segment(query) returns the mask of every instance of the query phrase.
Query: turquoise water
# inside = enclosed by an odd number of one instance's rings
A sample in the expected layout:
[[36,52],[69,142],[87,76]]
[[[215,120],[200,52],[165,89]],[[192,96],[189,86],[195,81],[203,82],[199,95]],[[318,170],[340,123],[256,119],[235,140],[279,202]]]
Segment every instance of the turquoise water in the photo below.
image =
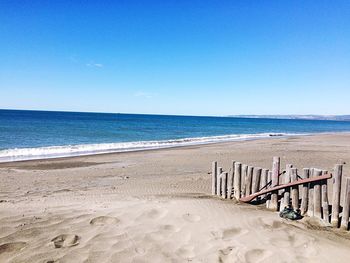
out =
[[157,148],[227,141],[240,140],[269,137],[273,135],[305,134],[329,132],[339,132],[350,131],[350,122],[340,121],[298,120],[262,119],[222,117],[168,116],[160,115],[119,114],[97,113],[57,112],[9,110],[0,110],[0,161],[8,161],[49,157],[54,157],[89,154],[95,153],[112,152]]

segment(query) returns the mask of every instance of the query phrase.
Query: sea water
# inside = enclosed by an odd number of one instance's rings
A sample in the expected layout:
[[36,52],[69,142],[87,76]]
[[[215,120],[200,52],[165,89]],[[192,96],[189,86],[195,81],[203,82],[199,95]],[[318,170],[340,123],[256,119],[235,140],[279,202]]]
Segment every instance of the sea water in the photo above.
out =
[[230,141],[266,138],[281,136],[334,132],[343,132],[350,131],[350,122],[343,121],[272,119],[250,118],[216,117],[181,116],[126,114],[37,111],[7,110],[0,110],[0,162],[34,159],[73,156],[102,153],[141,150],[201,144]]

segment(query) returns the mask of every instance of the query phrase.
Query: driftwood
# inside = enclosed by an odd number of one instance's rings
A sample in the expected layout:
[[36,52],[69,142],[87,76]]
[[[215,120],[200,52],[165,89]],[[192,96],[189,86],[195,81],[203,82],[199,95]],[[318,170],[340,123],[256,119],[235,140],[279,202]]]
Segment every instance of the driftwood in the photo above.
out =
[[216,195],[217,191],[217,162],[215,161],[213,162],[212,163],[212,195]]
[[222,181],[222,188],[221,190],[222,198],[226,199],[227,195],[227,180],[228,174],[227,172],[223,172],[221,175]]
[[250,166],[248,166],[247,171],[248,169],[247,174],[248,172],[247,176],[247,180],[245,186],[245,195],[250,195],[251,193],[252,183],[253,171],[254,167]]
[[[278,157],[273,157],[272,174],[271,183],[272,181],[271,188],[272,189],[278,185],[279,183],[280,164],[280,158]],[[269,209],[276,211],[277,211],[278,207],[278,192],[276,191],[272,191],[271,194],[271,198],[269,206]]]
[[238,201],[241,196],[241,163],[237,162],[235,162],[234,167],[235,168],[234,173],[234,196]]
[[[304,185],[303,183],[302,189],[301,206],[300,211],[301,209],[301,215],[304,215],[307,211],[308,203],[308,199],[309,185],[310,184],[306,183]],[[302,179],[305,179],[309,178],[309,170],[308,168],[304,168],[303,170]]]
[[332,213],[331,222],[332,226],[337,227],[338,227],[339,223],[340,202],[341,187],[342,173],[342,165],[338,164],[335,166],[334,173],[333,193],[332,204]]
[[220,196],[221,194],[221,174],[223,169],[221,168],[223,167],[217,167],[217,176],[216,181],[217,179],[216,187],[217,191],[216,189],[216,195]]
[[248,165],[243,164],[242,167],[242,194],[243,196],[247,195],[246,192],[248,191],[246,191],[248,179]]
[[228,174],[227,185],[227,196],[230,200],[232,197],[233,181],[233,179],[234,171],[232,167],[229,170]]
[[[323,180],[321,186],[322,205],[322,216],[323,220],[327,223],[329,223],[329,207],[328,196],[328,192],[327,188],[328,188],[327,184],[327,180]],[[323,171],[322,174],[326,174],[327,172],[328,171]]]
[[348,228],[349,222],[350,204],[350,178],[346,178],[346,184],[344,200],[343,212],[341,224],[341,228],[344,230],[347,230]]
[[255,167],[253,170],[252,187],[252,193],[255,193],[259,191],[260,180],[262,169],[258,167]]
[[[262,190],[267,187],[268,172],[270,172],[266,169],[262,169],[260,181],[260,189],[258,190]],[[266,195],[262,195],[261,198],[264,199]]]
[[[314,184],[314,216],[318,218],[322,219],[321,208],[321,181],[316,181]],[[314,177],[318,178],[322,173],[322,171],[318,169],[315,169],[314,172]]]
[[[307,215],[311,217],[315,216],[314,215],[314,184],[310,182],[309,187],[308,200],[308,204]],[[310,177],[311,179],[314,175],[314,169],[312,168],[310,168]]]
[[[314,168],[304,168],[299,176],[297,169],[288,163],[284,171],[280,172],[280,157],[274,157],[271,171],[264,168],[249,166],[232,160],[230,169],[226,172],[219,166],[217,162],[213,162],[211,167],[212,171],[211,176],[212,180],[211,187],[212,194],[224,199],[230,199],[234,197],[238,200],[244,202],[249,202],[255,200],[259,203],[266,202],[266,208],[276,211],[285,207],[291,205],[290,209],[296,210],[300,210],[300,214],[304,216],[316,217],[323,220],[326,224],[346,230],[349,230],[350,202],[350,178],[346,178],[345,184],[346,188],[342,190],[342,182],[343,166],[337,163],[332,173]],[[332,187],[333,192],[331,197],[328,201],[328,186]]]
[[[295,210],[299,209],[299,191],[298,186],[293,186],[291,191],[292,207]],[[296,182],[298,178],[297,177],[297,169],[295,168],[291,168],[290,170],[291,182]]]
[[306,183],[310,183],[319,181],[327,179],[332,178],[332,174],[326,174],[318,177],[311,178],[299,180],[286,184],[276,186],[269,188],[271,189],[264,190],[254,194],[240,198],[240,201],[245,202],[249,202],[261,195],[273,192],[289,187],[295,186]]
[[[289,188],[285,188],[284,191],[282,199],[281,197],[280,206],[280,211],[281,211],[287,206],[289,206],[290,202],[290,190]],[[291,170],[292,166],[291,164],[287,164],[284,176],[283,181],[281,179],[281,183],[286,184],[290,183],[291,181]]]

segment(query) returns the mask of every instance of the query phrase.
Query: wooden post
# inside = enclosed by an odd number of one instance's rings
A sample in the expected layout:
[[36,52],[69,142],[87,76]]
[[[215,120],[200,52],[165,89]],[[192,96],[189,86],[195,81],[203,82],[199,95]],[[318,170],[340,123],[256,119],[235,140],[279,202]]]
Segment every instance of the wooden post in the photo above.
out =
[[[260,190],[264,188],[265,189],[267,184],[268,170],[266,169],[262,169],[260,184]],[[266,196],[267,195],[262,195],[261,197],[263,200]]]
[[245,196],[246,195],[246,191],[248,176],[248,166],[244,164],[242,166],[242,181],[243,185],[241,191],[242,189],[242,196]]
[[222,187],[221,191],[222,195],[222,198],[226,199],[227,195],[227,178],[228,174],[227,172],[223,172],[221,175],[222,181]]
[[[314,215],[314,192],[313,183],[310,183],[309,185],[308,202],[308,206],[307,215],[311,217],[315,216]],[[310,178],[314,176],[314,168],[310,168],[310,172],[309,176]]]
[[[269,184],[271,181],[272,175],[272,171],[268,171],[268,176],[267,181],[269,185],[268,185],[267,189],[271,188],[271,184]],[[271,196],[272,195],[267,195],[266,206],[267,210],[268,209],[270,208]]]
[[246,196],[251,194],[252,182],[253,172],[253,168],[252,166],[248,166],[247,171],[247,178],[245,188],[245,194]]
[[212,195],[216,195],[217,187],[217,162],[215,161],[213,162],[212,163]]
[[267,179],[268,183],[270,183],[268,186],[267,188],[271,188],[271,183],[270,182],[272,181],[272,171],[269,170],[268,172],[268,176]]
[[259,190],[260,180],[262,169],[259,167],[255,167],[253,170],[252,187],[252,194],[257,193]]
[[240,199],[241,195],[241,163],[237,162],[235,164],[234,181],[234,197],[238,200]]
[[232,167],[231,167],[228,174],[227,185],[227,196],[230,200],[232,196],[233,181],[234,171]]
[[340,163],[335,166],[333,177],[333,187],[332,206],[332,210],[331,223],[333,227],[338,227],[339,223],[339,219],[340,201],[341,187],[342,173],[343,167]]
[[[297,186],[293,186],[291,191],[292,207],[295,210],[299,209],[299,187]],[[290,170],[291,182],[297,181],[297,169],[295,168],[291,168]]]
[[[314,185],[314,216],[318,218],[322,219],[321,208],[321,187],[320,182],[315,182]],[[317,169],[315,169],[314,172],[314,177],[316,177],[321,176],[322,172],[321,170]]]
[[[308,207],[308,200],[309,184],[303,184],[302,189],[301,207],[300,210],[302,215],[305,215],[306,212]],[[309,170],[308,168],[304,168],[303,170],[302,179],[306,179],[309,178]]]
[[[289,188],[285,188],[284,191],[282,199],[281,197],[280,207],[280,211],[281,211],[287,206],[289,206],[290,202],[290,190]],[[292,165],[290,164],[286,164],[286,169],[285,171],[283,184],[286,184],[291,182],[291,171]]]
[[219,197],[221,194],[221,174],[223,169],[221,168],[223,167],[217,167],[217,186],[216,190],[217,189],[216,193]]
[[[329,210],[328,193],[327,188],[328,188],[327,184],[327,180],[324,180],[322,183],[321,187],[322,203],[322,212],[323,220],[327,223],[329,223]],[[327,172],[328,171],[323,171],[322,174],[326,174]]]
[[[279,181],[280,165],[280,158],[278,157],[273,157],[272,174],[272,179],[271,177],[272,183],[271,187],[277,186]],[[279,192],[275,191],[271,194],[271,199],[269,207],[272,210],[277,211],[278,207],[278,193]]]
[[341,228],[344,230],[348,230],[349,221],[350,205],[350,178],[346,178],[345,194],[344,199],[343,211],[341,223]]

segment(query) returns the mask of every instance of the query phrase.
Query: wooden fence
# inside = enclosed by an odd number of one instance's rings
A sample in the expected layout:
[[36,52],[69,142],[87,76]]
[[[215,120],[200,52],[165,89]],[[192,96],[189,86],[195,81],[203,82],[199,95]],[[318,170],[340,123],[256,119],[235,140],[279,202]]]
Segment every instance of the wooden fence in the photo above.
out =
[[[290,206],[295,210],[299,210],[302,216],[316,217],[324,221],[328,225],[346,230],[349,229],[350,197],[350,178],[344,178],[345,182],[345,188],[342,196],[342,182],[343,166],[340,164],[336,164],[331,174],[324,170],[315,168],[305,168],[300,172],[290,164],[286,165],[285,169],[281,171],[279,157],[274,157],[271,170],[258,167],[249,166],[233,160],[228,171],[224,171],[222,167],[219,167],[216,161],[212,163],[212,195],[216,195],[226,199],[234,199],[244,201],[252,199],[252,203],[260,204],[265,203],[267,208],[274,211],[283,210],[285,206]],[[282,189],[271,191],[270,188],[282,188]],[[287,183],[293,186],[284,187]],[[328,189],[332,189],[332,194],[331,196]],[[345,198],[341,202],[341,196]],[[302,183],[307,180],[309,183]],[[320,180],[316,179],[318,176]]]

